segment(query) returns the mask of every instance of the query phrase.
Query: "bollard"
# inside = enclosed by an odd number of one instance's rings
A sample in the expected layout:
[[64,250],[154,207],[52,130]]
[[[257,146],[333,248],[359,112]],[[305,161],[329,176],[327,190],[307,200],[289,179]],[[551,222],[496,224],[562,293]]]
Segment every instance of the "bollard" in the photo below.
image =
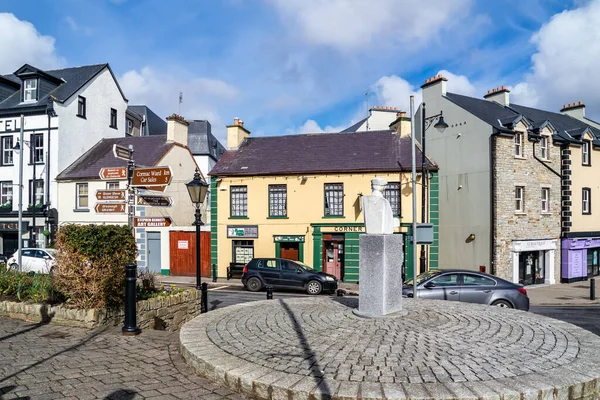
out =
[[216,264],[212,264],[212,282],[217,282],[217,266]]
[[593,278],[591,279],[590,280],[590,300],[594,300],[596,299],[595,292],[595,279]]
[[273,290],[272,286],[267,286],[266,289],[267,296],[267,300],[272,300],[273,298]]
[[137,272],[137,265],[134,263],[129,263],[125,265],[126,270],[125,285],[125,316],[124,325],[122,329],[122,334],[130,336],[137,335],[142,332],[138,326],[137,328],[136,319],[136,294]]
[[337,291],[336,292],[338,297],[343,297],[344,295],[344,290],[342,289],[337,289]]
[[207,311],[207,284],[208,283],[204,282],[201,285],[201,313],[206,313]]

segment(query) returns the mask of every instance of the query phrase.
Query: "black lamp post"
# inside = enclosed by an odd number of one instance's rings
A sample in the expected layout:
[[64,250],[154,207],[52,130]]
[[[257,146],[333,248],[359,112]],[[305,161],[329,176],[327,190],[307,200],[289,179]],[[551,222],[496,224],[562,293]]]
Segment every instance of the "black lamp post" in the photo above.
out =
[[196,289],[200,291],[201,289],[200,255],[200,226],[202,225],[200,208],[206,197],[208,191],[209,185],[202,180],[198,169],[196,169],[193,180],[186,184],[190,197],[196,208],[195,215],[196,237]]
[[[442,111],[438,114],[432,116],[426,117],[426,105],[423,101],[422,106],[422,179],[422,209],[421,222],[426,223],[426,183],[425,185],[426,168],[425,164],[426,160],[426,131],[430,126],[433,121],[437,119],[437,121],[433,126],[441,133],[448,127],[443,118]],[[426,269],[426,262],[425,249],[424,245],[421,245],[420,256],[420,273],[424,273]]]

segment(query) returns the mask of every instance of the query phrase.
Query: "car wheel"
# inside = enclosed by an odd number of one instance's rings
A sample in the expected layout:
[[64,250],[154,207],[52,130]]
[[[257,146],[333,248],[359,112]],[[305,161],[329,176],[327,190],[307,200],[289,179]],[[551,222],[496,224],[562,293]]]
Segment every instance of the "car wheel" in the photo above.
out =
[[257,277],[253,277],[249,279],[248,280],[246,284],[247,289],[252,292],[256,292],[260,290],[262,288],[262,284],[260,280],[261,279],[255,278]]
[[313,281],[309,281],[306,287],[306,290],[309,295],[317,295],[321,293],[322,289],[322,284],[315,280],[311,280]]
[[9,267],[11,270],[16,271],[18,270],[18,265],[15,263],[11,264],[10,263]]
[[505,308],[514,308],[510,302],[503,300],[498,300],[494,302],[493,301],[492,306],[495,306]]

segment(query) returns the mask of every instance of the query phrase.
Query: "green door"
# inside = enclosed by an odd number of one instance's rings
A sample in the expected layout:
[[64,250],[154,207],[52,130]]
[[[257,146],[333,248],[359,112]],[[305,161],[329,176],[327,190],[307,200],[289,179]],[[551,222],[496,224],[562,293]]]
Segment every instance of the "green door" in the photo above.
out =
[[411,228],[409,228],[409,231],[405,233],[404,238],[404,275],[405,273],[404,280],[406,281],[413,278],[413,245],[411,242]]

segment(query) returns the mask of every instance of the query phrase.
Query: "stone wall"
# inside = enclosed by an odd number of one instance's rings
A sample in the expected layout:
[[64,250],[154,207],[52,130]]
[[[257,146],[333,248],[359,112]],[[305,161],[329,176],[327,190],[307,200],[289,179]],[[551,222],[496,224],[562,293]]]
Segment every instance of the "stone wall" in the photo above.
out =
[[[557,240],[557,248],[554,259],[554,276],[557,283],[560,278],[560,233],[561,205],[561,179],[533,157],[533,143],[529,141],[524,127],[520,124],[514,129],[524,131],[523,152],[523,157],[515,157],[514,144],[514,137],[496,136],[495,141],[494,189],[495,217],[494,255],[496,276],[513,281],[513,262],[512,241],[516,240],[553,239]],[[547,166],[560,173],[561,154],[558,146],[549,145],[550,149],[549,160],[544,162]],[[515,186],[525,186],[524,212],[520,213],[515,211]],[[542,187],[550,187],[550,206],[549,213],[541,213],[541,191]],[[536,155],[540,158],[539,144],[535,144]]]
[[[104,310],[93,309],[87,310],[69,308],[61,305],[53,306],[4,301],[0,303],[0,316],[26,320],[36,322],[45,322],[58,325],[92,328],[107,325],[119,325],[123,323],[124,315],[123,310],[108,312]],[[159,297],[137,302],[137,325],[142,329],[152,329],[174,331],[178,329],[186,322],[197,316],[200,312],[200,293],[195,290],[189,290],[169,296]]]

